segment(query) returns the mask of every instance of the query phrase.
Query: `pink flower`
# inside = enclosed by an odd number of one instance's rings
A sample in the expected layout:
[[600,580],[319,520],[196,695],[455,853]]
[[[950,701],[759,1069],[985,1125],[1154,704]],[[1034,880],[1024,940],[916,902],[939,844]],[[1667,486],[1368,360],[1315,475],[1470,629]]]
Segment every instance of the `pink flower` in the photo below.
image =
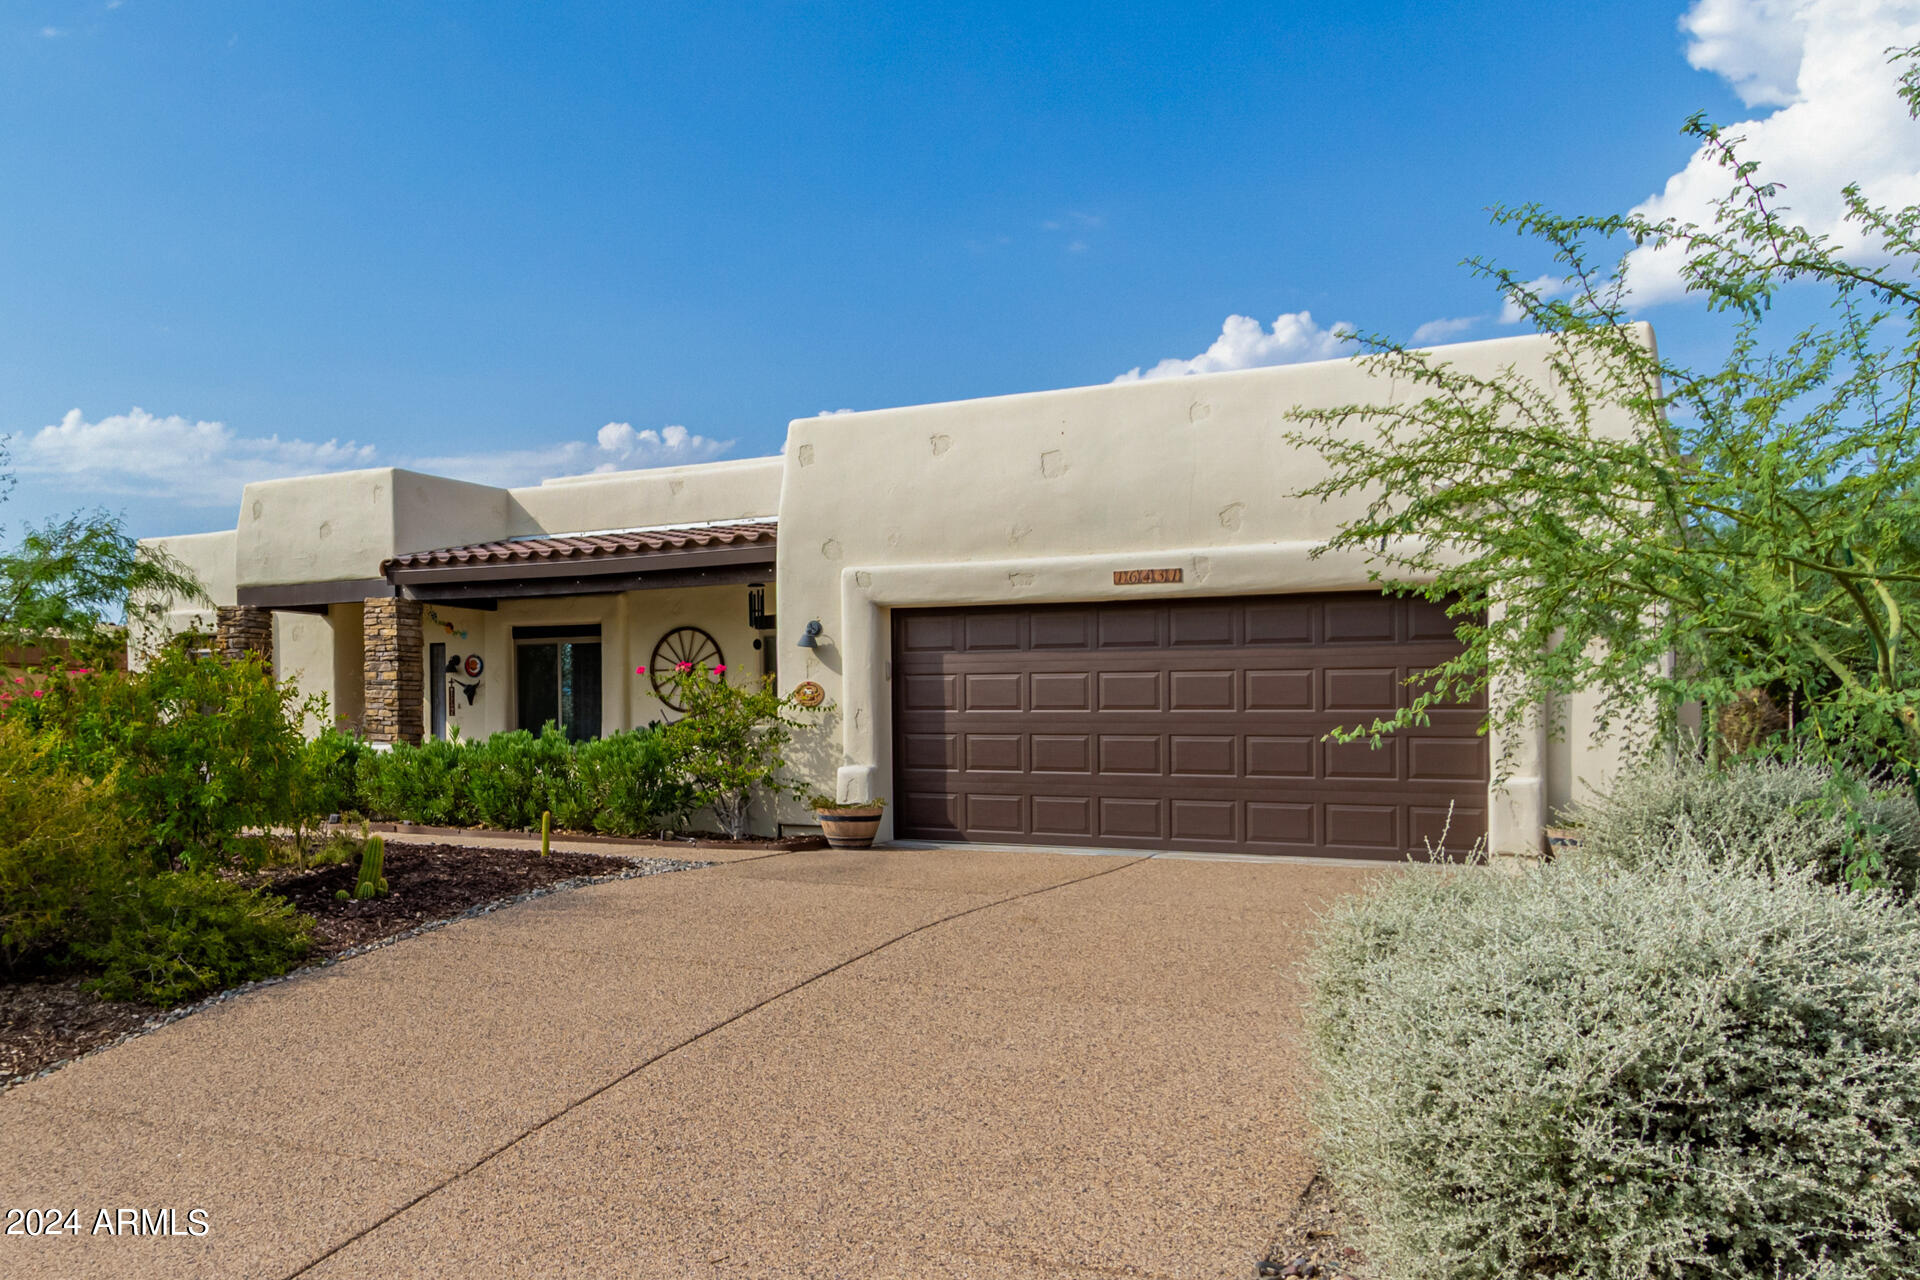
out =
[[648,670],[646,666],[643,665],[635,668],[635,674],[638,674],[642,675],[647,674]]
[[715,674],[720,674],[725,672],[726,668],[724,664],[717,664],[712,669]]
[[693,669],[693,663],[683,661],[676,664],[676,671],[689,671]]
[[44,690],[34,689],[36,690],[31,691],[31,696],[35,698],[42,698],[46,695]]
[[92,669],[83,667],[68,669],[66,674],[70,675],[79,675],[83,676],[92,674]]
[[13,683],[17,685],[25,685],[27,682],[25,677],[19,676],[13,677]]

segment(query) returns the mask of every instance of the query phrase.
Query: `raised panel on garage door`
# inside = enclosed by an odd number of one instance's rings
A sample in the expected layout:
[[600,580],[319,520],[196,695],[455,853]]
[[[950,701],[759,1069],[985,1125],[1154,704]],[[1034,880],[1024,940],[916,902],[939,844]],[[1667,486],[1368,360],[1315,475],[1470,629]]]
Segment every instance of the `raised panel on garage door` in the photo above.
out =
[[1410,676],[1458,655],[1452,620],[1434,603],[1354,593],[894,611],[892,734],[896,831],[903,838],[1386,858],[1420,855],[1431,846],[1462,851],[1486,831],[1488,762],[1479,706],[1434,709],[1430,724],[1387,736],[1382,743],[1329,741],[1333,728],[1366,724],[1406,703]]

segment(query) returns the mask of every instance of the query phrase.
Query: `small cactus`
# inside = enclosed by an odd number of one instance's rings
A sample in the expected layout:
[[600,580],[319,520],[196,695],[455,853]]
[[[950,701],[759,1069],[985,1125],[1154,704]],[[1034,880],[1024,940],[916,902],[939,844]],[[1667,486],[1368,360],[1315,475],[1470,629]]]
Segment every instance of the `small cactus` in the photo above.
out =
[[540,852],[542,857],[548,857],[550,853],[551,811],[547,810],[542,812],[541,823],[541,845]]
[[343,888],[336,891],[334,896],[336,900],[342,901],[346,901],[350,900],[352,895],[345,889]]
[[354,896],[361,899],[368,899],[386,894],[389,890],[384,875],[384,838],[376,835],[370,837],[364,847]]

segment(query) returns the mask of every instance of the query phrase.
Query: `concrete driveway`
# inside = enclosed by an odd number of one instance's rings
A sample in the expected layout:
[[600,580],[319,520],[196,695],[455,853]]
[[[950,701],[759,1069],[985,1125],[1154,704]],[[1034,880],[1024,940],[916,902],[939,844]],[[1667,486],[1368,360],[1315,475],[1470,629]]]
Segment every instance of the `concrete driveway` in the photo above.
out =
[[[78,1209],[80,1237],[0,1237],[0,1276],[96,1276],[1246,1277],[1309,1176],[1297,967],[1317,908],[1373,874],[1356,867],[941,849],[782,855],[565,892],[437,931],[218,1005],[0,1096],[0,1208]],[[172,1210],[179,1233],[203,1209],[206,1235],[89,1234],[100,1210]]]

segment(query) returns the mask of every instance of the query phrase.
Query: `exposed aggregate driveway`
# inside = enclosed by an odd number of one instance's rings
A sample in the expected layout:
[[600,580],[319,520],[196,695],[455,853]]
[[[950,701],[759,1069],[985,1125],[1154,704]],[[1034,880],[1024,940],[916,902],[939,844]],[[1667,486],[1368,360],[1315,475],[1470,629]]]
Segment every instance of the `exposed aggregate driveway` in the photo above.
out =
[[[534,1277],[1246,1277],[1310,1176],[1298,969],[1317,908],[1376,874],[1349,866],[1063,855],[957,848],[785,854],[569,891],[467,921],[227,1001],[0,1095],[0,1207],[78,1209],[80,1237],[0,1237],[0,1277]],[[180,1232],[204,1209],[205,1236],[87,1235],[100,1209],[173,1209]]]

